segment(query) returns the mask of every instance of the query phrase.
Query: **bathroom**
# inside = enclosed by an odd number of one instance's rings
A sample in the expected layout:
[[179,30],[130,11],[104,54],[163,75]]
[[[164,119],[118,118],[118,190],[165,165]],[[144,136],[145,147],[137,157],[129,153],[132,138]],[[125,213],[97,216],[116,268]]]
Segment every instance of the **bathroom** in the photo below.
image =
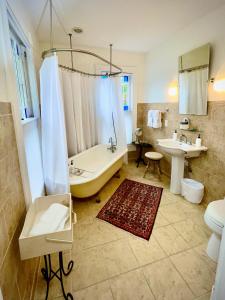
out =
[[[55,0],[0,0],[0,300],[45,299],[110,300],[121,299],[224,300],[225,258],[225,235],[223,228],[225,217],[225,187],[223,183],[225,176],[225,122],[225,4],[224,0],[197,0],[151,1]],[[200,51],[200,70],[206,70],[207,79],[203,84],[206,97],[201,113],[181,110],[181,78],[189,67],[183,68],[186,57],[196,51]],[[60,203],[62,209],[57,213],[65,220],[64,230],[49,231],[42,235],[31,232],[33,222],[56,203]],[[192,194],[193,185],[186,185],[186,195],[182,196],[182,177],[194,180],[201,189],[201,195]],[[157,127],[150,124],[151,112],[158,114]],[[83,84],[77,101],[73,100],[80,80]],[[61,69],[59,78],[54,76],[53,68]],[[46,55],[42,52],[53,48],[52,52]],[[58,219],[53,217],[49,227]],[[58,90],[53,85],[60,82]]]

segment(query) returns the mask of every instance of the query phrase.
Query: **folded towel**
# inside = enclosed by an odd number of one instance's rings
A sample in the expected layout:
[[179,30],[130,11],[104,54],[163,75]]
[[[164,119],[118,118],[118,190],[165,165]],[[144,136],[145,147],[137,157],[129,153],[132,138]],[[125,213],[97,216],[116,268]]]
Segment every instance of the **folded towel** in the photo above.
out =
[[160,128],[162,127],[161,116],[161,111],[159,110],[150,110],[149,109],[148,114],[147,126],[154,128]]
[[63,229],[67,220],[69,216],[69,209],[68,207],[61,204],[55,203],[51,204],[48,209],[44,212],[36,223],[34,223],[29,235],[33,236],[50,233],[57,231],[59,231]]

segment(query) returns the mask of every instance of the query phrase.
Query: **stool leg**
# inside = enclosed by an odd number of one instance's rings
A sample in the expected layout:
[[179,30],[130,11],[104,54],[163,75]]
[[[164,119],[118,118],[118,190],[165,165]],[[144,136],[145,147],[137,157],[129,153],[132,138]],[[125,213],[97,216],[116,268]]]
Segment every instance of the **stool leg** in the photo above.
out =
[[145,169],[145,171],[143,177],[144,178],[150,166],[150,160],[148,160],[147,165]]
[[161,167],[160,163],[160,159],[158,162],[158,164],[159,174],[162,175]]

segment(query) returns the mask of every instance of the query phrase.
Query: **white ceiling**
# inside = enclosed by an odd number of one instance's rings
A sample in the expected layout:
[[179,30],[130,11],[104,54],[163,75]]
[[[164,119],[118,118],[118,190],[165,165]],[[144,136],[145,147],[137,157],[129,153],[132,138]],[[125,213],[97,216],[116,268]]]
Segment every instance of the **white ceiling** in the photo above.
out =
[[[115,49],[145,52],[161,43],[166,39],[169,39],[173,34],[192,23],[199,18],[216,9],[225,4],[225,0],[125,0],[52,0],[67,32],[70,32],[72,27],[79,26],[85,31],[81,35],[73,34],[73,43],[85,46],[100,47],[108,47],[108,43],[113,43]],[[22,0],[36,28],[43,8],[46,0]],[[38,36],[41,42],[49,42],[49,11],[47,11],[44,16],[42,23],[38,31]],[[68,43],[68,39],[54,16],[53,29],[55,43]]]

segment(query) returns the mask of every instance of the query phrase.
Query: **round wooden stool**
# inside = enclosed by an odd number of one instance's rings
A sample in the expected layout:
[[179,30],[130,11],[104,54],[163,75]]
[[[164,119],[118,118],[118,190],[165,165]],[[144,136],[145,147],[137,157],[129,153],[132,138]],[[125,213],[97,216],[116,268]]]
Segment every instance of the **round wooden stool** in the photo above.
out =
[[160,166],[160,161],[163,157],[164,156],[160,153],[156,152],[147,152],[146,151],[145,156],[148,160],[147,166],[146,167],[145,172],[143,177],[145,177],[146,174],[148,170],[150,170],[151,165],[153,165],[154,169],[154,172],[157,166],[160,175],[162,174]]

